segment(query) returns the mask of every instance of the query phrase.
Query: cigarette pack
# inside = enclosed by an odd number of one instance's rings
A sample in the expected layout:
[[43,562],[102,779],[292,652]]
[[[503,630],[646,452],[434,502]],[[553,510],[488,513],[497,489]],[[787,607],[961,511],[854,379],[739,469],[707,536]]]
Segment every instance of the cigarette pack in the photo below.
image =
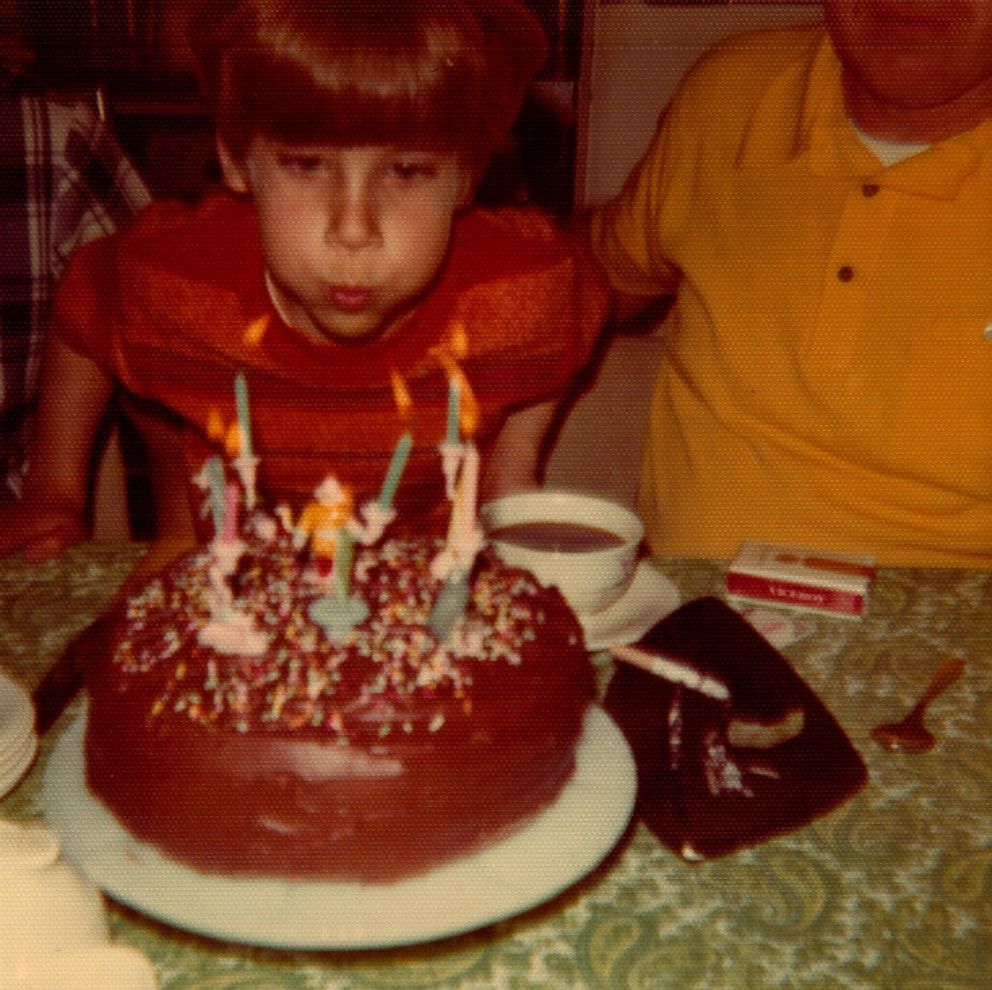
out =
[[861,617],[867,610],[871,583],[875,573],[874,559],[869,556],[844,554],[747,541],[741,547],[726,573],[726,591],[731,598],[750,601],[773,602],[789,608],[822,612],[853,618]]

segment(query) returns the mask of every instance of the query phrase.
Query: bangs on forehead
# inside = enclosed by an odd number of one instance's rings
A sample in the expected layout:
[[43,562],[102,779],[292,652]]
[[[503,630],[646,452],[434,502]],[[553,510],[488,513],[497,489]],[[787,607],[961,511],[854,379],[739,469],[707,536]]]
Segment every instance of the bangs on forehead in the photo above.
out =
[[352,36],[338,44],[312,40],[306,33],[288,33],[251,52],[242,52],[231,69],[243,77],[234,86],[239,91],[252,90],[254,126],[270,137],[292,143],[322,143],[340,145],[385,144],[415,144],[454,150],[473,147],[479,135],[472,131],[485,116],[485,42],[480,36],[475,46],[448,25],[434,24],[408,35],[402,16],[396,16],[370,39]]
[[[326,74],[318,80],[304,71],[275,70],[281,86],[277,88],[266,81],[263,74],[253,74],[259,90],[255,111],[257,128],[273,137],[295,143],[309,142],[339,144],[424,143],[452,149],[472,143],[467,133],[469,122],[481,116],[471,79],[453,63],[424,71],[423,65],[393,62],[383,71],[372,66],[352,68],[344,67],[341,76]],[[348,53],[347,61],[358,62],[364,53]]]
[[519,0],[200,0],[189,29],[203,91],[215,120],[219,139],[236,159],[245,155],[256,133],[293,144],[382,145],[435,148],[456,152],[464,165],[479,173],[510,129],[524,99],[527,85],[545,59],[548,47],[539,22]]

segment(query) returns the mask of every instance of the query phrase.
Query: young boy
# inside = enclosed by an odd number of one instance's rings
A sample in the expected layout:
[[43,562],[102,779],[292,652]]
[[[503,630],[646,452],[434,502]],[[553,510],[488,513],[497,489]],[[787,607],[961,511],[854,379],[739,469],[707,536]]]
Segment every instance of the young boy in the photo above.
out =
[[[587,356],[605,312],[605,295],[588,261],[545,220],[529,212],[488,213],[469,208],[474,185],[517,114],[526,86],[545,56],[545,41],[532,16],[515,0],[337,0],[319,5],[261,0],[205,0],[192,18],[191,37],[216,122],[218,151],[227,190],[191,210],[176,204],[156,204],[125,234],[99,242],[76,255],[60,287],[42,385],[43,398],[25,501],[0,527],[0,552],[22,551],[39,560],[81,536],[87,463],[94,432],[116,385],[149,447],[158,526],[154,565],[192,543],[202,496],[189,482],[218,446],[207,434],[208,419],[235,420],[234,378],[242,370],[248,385],[260,493],[298,508],[328,472],[350,487],[358,504],[376,493],[399,433],[409,428],[415,442],[395,504],[398,526],[423,532],[444,518],[444,484],[437,448],[444,436],[451,357],[459,361],[481,409],[476,440],[484,456],[483,497],[534,483],[539,442],[565,385]],[[400,373],[413,400],[405,420],[395,407],[391,373]],[[454,327],[465,335],[466,353],[456,353]]]

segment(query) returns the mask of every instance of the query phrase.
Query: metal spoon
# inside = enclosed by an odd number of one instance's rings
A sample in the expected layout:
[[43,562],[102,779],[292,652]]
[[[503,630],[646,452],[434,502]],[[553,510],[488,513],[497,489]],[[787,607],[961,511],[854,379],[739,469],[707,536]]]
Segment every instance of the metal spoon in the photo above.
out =
[[961,675],[965,667],[964,662],[958,658],[951,657],[944,660],[935,673],[929,685],[915,706],[904,719],[897,722],[878,725],[872,730],[871,735],[874,740],[887,749],[914,753],[927,751],[935,745],[935,738],[926,728],[923,719],[927,708],[934,699]]

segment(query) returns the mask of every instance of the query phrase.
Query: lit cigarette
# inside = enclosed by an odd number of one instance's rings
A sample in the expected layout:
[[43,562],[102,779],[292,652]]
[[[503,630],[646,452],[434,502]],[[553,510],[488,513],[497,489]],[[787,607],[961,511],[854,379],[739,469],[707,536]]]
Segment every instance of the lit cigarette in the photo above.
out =
[[692,666],[670,658],[647,652],[636,647],[618,644],[610,647],[610,652],[616,659],[637,667],[668,681],[682,685],[717,700],[728,700],[730,696],[729,688],[724,682],[716,678],[702,674]]

